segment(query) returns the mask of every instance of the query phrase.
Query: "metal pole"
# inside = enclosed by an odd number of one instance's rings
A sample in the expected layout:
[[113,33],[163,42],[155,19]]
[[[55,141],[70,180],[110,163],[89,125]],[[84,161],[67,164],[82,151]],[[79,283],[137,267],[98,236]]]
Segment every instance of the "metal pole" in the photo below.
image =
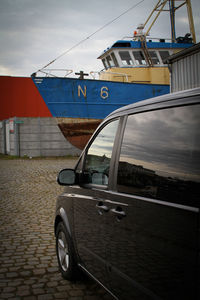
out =
[[3,149],[4,153],[2,154],[6,154],[6,120],[3,120]]
[[175,25],[175,11],[174,0],[170,0],[169,3],[170,14],[171,30],[171,39],[173,43],[176,41]]
[[168,0],[164,0],[160,9],[154,19],[150,26],[145,34],[145,36],[147,36],[150,30],[154,24],[160,14],[163,10],[163,9],[166,4]]
[[192,11],[191,2],[190,0],[186,0],[187,9],[189,22],[190,30],[190,31],[192,35],[193,43],[196,43],[196,38],[194,24]]
[[153,14],[157,9],[158,8],[161,1],[162,0],[159,0],[155,7],[154,8],[149,16],[144,24],[144,28],[152,16]]
[[15,116],[14,121],[14,126],[15,142],[15,152],[16,156],[20,156],[20,143],[19,128],[19,124],[17,123],[17,119]]

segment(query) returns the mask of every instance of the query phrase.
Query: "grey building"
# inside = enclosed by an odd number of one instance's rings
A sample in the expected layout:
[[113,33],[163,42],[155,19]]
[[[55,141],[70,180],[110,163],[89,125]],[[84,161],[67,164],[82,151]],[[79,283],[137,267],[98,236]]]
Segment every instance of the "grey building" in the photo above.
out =
[[200,43],[197,44],[187,49],[181,51],[167,58],[166,61],[168,64],[171,75],[171,92],[175,92],[177,91],[184,90],[192,88],[200,87]]

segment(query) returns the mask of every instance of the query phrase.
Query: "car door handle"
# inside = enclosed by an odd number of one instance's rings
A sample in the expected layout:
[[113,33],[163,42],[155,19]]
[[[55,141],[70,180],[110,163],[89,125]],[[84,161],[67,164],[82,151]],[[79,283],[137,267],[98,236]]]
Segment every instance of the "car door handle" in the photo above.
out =
[[109,211],[114,214],[120,218],[122,218],[126,216],[126,214],[122,209],[121,207],[116,207],[118,208],[114,208]]
[[100,203],[96,204],[96,208],[97,206],[98,210],[102,210],[106,212],[110,211],[109,210],[109,209],[106,205],[105,206],[103,202],[98,202]]

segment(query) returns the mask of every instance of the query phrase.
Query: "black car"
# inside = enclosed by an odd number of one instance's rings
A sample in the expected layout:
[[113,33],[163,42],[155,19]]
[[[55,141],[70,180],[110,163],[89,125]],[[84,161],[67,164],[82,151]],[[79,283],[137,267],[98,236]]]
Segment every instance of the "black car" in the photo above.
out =
[[154,98],[123,107],[110,114],[100,125],[85,148],[74,170],[70,169],[65,169],[60,172],[58,178],[58,183],[67,186],[63,194],[58,197],[56,208],[55,225],[56,245],[59,267],[63,277],[69,280],[76,278],[78,269],[82,269],[111,293],[115,299],[199,299],[200,275],[200,133],[200,88],[189,90]]

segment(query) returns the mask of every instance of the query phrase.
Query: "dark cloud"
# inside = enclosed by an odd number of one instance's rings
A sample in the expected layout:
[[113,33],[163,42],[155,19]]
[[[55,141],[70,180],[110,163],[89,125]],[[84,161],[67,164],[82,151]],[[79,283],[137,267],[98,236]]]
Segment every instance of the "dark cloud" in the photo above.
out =
[[[89,0],[27,0],[0,0],[0,74],[17,75],[29,75],[35,70],[40,68],[63,52],[82,40],[89,36],[98,29],[140,1],[138,0],[103,0],[99,1]],[[81,45],[59,61],[56,67],[60,65],[78,70],[82,69],[86,71],[97,70],[101,70],[101,64],[96,59],[100,53],[116,40],[126,36],[131,36],[138,24],[144,22],[155,4],[158,0],[144,0],[144,2],[94,36],[88,39],[86,43]],[[167,16],[163,16],[155,25],[151,31],[152,35],[158,37],[169,36],[169,24]],[[194,19],[197,31],[198,41],[200,34],[200,23],[199,19],[200,5],[199,0],[192,0]],[[177,22],[177,34],[188,31],[185,20],[182,17],[182,12]]]

